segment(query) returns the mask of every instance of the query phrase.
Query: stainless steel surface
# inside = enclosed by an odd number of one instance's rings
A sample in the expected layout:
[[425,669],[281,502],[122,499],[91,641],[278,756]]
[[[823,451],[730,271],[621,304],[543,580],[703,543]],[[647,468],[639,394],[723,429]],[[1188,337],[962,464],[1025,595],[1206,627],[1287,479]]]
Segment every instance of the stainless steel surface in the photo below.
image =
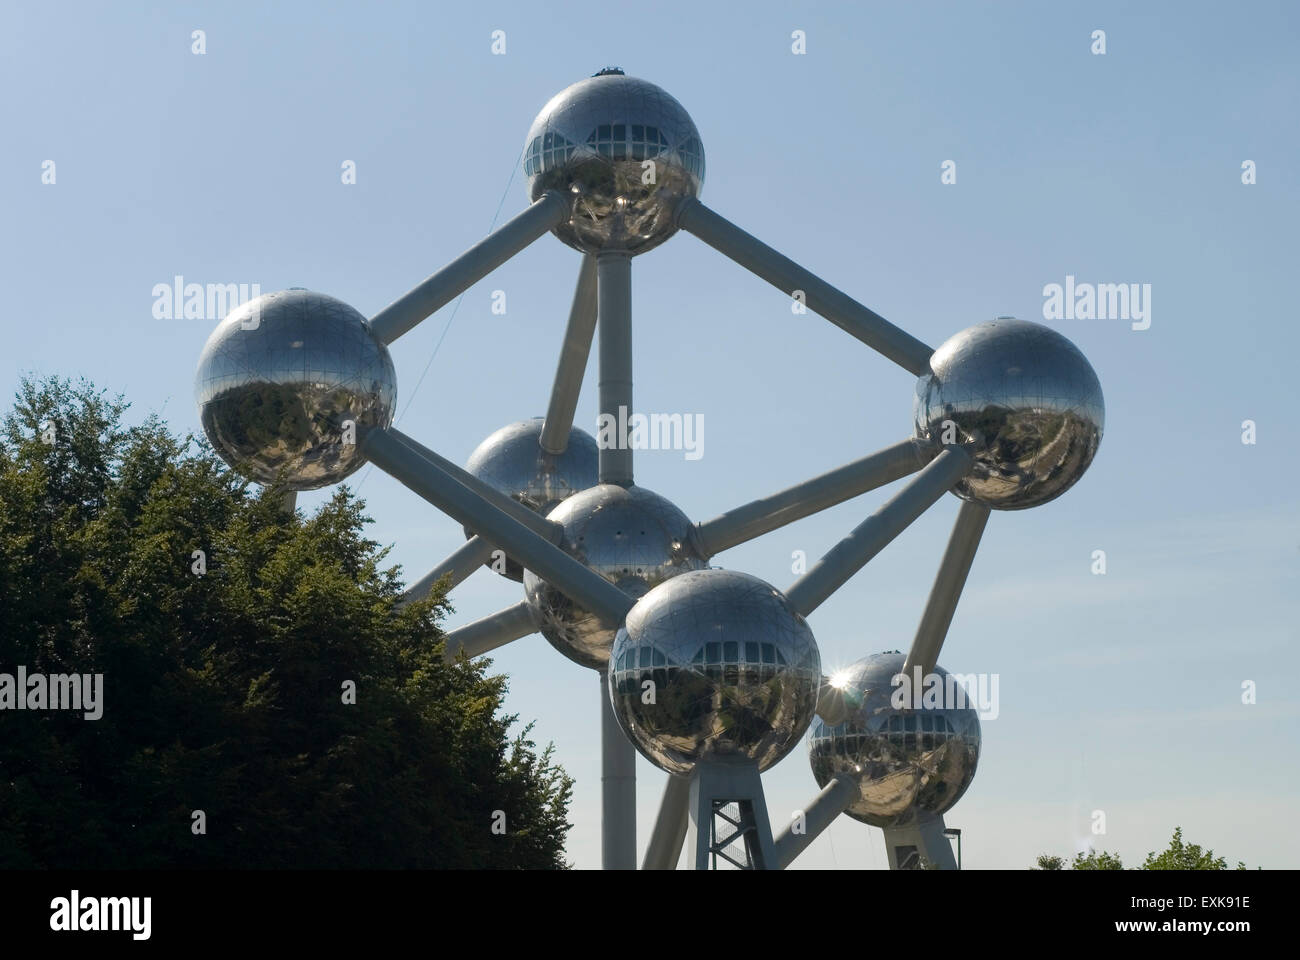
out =
[[[635,751],[672,775],[646,862],[667,865],[681,845],[683,801],[700,830],[715,822],[721,802],[751,812],[760,829],[755,864],[783,865],[845,806],[852,817],[885,829],[892,864],[910,846],[945,854],[941,817],[967,790],[978,764],[981,727],[973,707],[894,708],[892,678],[905,664],[902,653],[878,654],[826,679],[806,616],[949,488],[965,501],[907,662],[927,668],[936,660],[989,509],[1021,509],[1049,502],[1075,483],[1093,460],[1104,429],[1104,402],[1095,372],[1068,339],[1042,325],[1003,320],[964,330],[934,350],[706,207],[698,199],[705,173],[701,137],[681,104],[655,85],[606,70],[551,98],[528,131],[523,164],[533,205],[374,316],[370,322],[336,299],[298,289],[267,295],[238,308],[215,329],[200,358],[195,387],[203,429],[219,455],[236,471],[263,484],[282,480],[290,491],[320,488],[350,476],[367,458],[477,535],[408,593],[425,591],[443,568],[463,578],[489,542],[500,544],[530,568],[509,559],[506,573],[524,581],[525,600],[448,634],[448,651],[483,652],[537,629],[569,659],[601,671],[602,843],[605,867],[635,866]],[[694,527],[669,501],[633,485],[631,451],[599,452],[591,435],[571,428],[600,301],[602,410],[632,409],[630,257],[661,244],[680,227],[819,313],[918,377],[911,440]],[[465,471],[391,427],[397,389],[388,344],[549,230],[585,255],[545,425],[540,418],[510,425],[483,441]],[[708,553],[749,539],[923,465],[922,473],[838,545],[784,595],[754,576],[707,568]],[[809,725],[809,758],[822,792],[807,811],[810,836],[783,835],[781,858],[773,846],[759,774],[786,756]],[[697,836],[697,864],[712,850],[706,831]],[[356,444],[344,443],[349,422],[356,427]]]
[[692,827],[695,870],[730,869],[755,870],[772,869],[776,861],[771,825],[758,764],[753,761],[729,761],[714,762],[702,761],[696,765],[690,778],[689,813]]
[[537,631],[527,604],[521,602],[448,632],[445,641],[444,659],[450,662],[463,652],[467,657],[476,657]]
[[950,489],[970,469],[970,458],[958,448],[944,449],[901,490],[833,547],[786,592],[791,603],[804,616],[809,615],[836,590],[845,584],[887,545]]
[[[809,737],[810,763],[818,786],[825,787],[836,774],[847,774],[857,784],[857,795],[844,811],[854,818],[877,827],[901,826],[913,822],[920,815],[939,815],[952,807],[970,785],[976,770],[980,748],[980,727],[977,713],[968,700],[964,708],[950,704],[934,709],[895,709],[891,702],[896,690],[890,680],[902,670],[905,655],[895,652],[868,656],[831,677],[854,708],[846,722],[831,727],[819,717],[813,721]],[[936,666],[934,673],[946,679],[948,672]]]
[[405,590],[397,603],[401,605],[427,597],[435,583],[444,576],[448,577],[448,590],[467,579],[470,574],[489,561],[496,548],[486,541],[475,535],[424,576]]
[[792,298],[796,291],[803,291],[806,306],[913,374],[920,375],[927,371],[931,348],[836,288],[757,239],[694,198],[682,200],[677,212],[677,224]]
[[505,493],[407,435],[395,432],[401,443],[408,447],[418,456],[432,464],[492,506],[516,520],[551,543],[557,543],[562,532],[558,525],[551,523],[534,510]]
[[[624,423],[633,413],[631,257],[624,254],[603,254],[598,259],[598,310],[599,410],[602,422]],[[629,485],[633,482],[634,451],[624,437],[616,437],[616,442],[601,441],[599,453],[599,482]]]
[[[492,433],[470,455],[465,470],[474,477],[537,514],[544,517],[560,503],[579,491],[594,487],[597,481],[598,453],[595,438],[578,428],[570,428],[565,450],[559,454],[548,453],[539,445],[545,422],[541,417],[510,424]],[[516,581],[522,581],[523,569],[514,558],[507,556],[504,575]],[[471,536],[471,530],[465,528],[466,537]]]
[[961,505],[904,667],[906,674],[912,675],[914,668],[920,666],[923,676],[931,672],[937,662],[989,516],[989,508],[982,504],[966,500]]
[[[366,461],[359,450],[365,429],[387,427],[392,420],[396,398],[396,372],[386,347],[373,336],[361,314],[336,298],[303,290],[289,290],[260,296],[232,310],[210,335],[201,355],[195,377],[196,400],[203,429],[217,454],[239,475],[266,485],[282,476],[292,491],[310,490],[337,483],[356,471]],[[345,422],[356,424],[356,443],[345,443]]]
[[753,501],[699,525],[699,532],[706,554],[711,557],[717,553],[901,478],[922,468],[929,458],[923,458],[914,439],[909,439],[765,498]]
[[376,338],[386,344],[391,343],[554,227],[567,215],[568,205],[563,198],[553,194],[538,194],[533,204],[447,265],[375,315],[370,322]]
[[363,442],[363,450],[375,465],[449,516],[472,529],[486,540],[500,545],[527,565],[560,586],[568,594],[613,625],[620,624],[633,604],[633,599],[516,519],[490,503],[420,451],[419,445],[396,429],[370,430]]
[[[568,216],[553,231],[562,241],[587,253],[621,250],[633,254],[653,248],[677,231],[673,212],[682,198],[699,196],[704,177],[704,151],[697,129],[683,107],[665,91],[648,82],[617,73],[599,75],[575,83],[552,98],[536,117],[526,137],[523,162],[529,196],[534,200],[550,189],[562,194],[569,203]],[[653,182],[646,182],[648,168],[653,171]]]
[[599,700],[601,740],[602,852],[602,869],[636,870],[636,755],[634,747],[623,735],[611,710],[607,675],[603,671],[599,675]]
[[[706,566],[693,525],[684,513],[664,498],[644,488],[600,485],[570,497],[548,514],[547,519],[562,525],[565,531],[559,546],[589,569],[635,599],[671,577]],[[524,589],[542,633],[555,648],[575,662],[596,669],[604,669],[618,625],[603,621],[583,605],[531,570],[524,573]]]
[[668,775],[642,865],[643,870],[674,870],[678,863],[689,826],[691,781],[686,778]]
[[542,432],[539,443],[548,453],[561,454],[566,449],[597,324],[597,279],[596,258],[591,255],[584,255],[581,264]]
[[854,779],[844,773],[833,775],[817,796],[800,811],[802,817],[787,824],[774,837],[774,847],[777,869],[785,869],[841,814],[857,795],[857,785]]
[[[769,768],[792,750],[812,719],[820,681],[820,656],[810,628],[778,590],[753,576],[731,571],[711,569],[685,573],[655,587],[637,603],[618,632],[609,665],[613,708],[622,728],[648,760],[673,775],[688,776],[701,761],[754,761],[760,770]],[[654,703],[647,703],[645,682],[653,682]]]
[[945,444],[944,422],[953,422],[953,440],[965,447],[975,460],[975,469],[953,491],[959,496],[1001,510],[1021,509],[1043,504],[1061,495],[1083,475],[1095,456],[1104,428],[1104,402],[1097,376],[1082,353],[1062,335],[1043,325],[1017,320],[1001,319],[962,331],[941,345],[930,360],[931,371],[918,378],[914,406],[914,435],[935,450]]

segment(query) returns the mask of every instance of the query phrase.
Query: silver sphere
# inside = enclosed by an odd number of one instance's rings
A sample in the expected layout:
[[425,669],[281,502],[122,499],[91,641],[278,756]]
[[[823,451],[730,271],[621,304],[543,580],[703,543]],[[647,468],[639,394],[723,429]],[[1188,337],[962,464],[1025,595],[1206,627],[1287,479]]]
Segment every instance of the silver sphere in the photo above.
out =
[[524,151],[524,169],[530,198],[535,201],[550,189],[561,193],[571,204],[568,218],[553,231],[565,243],[587,253],[612,252],[642,253],[661,243],[676,231],[675,210],[682,198],[699,196],[704,178],[705,163],[703,146],[693,121],[678,101],[654,84],[615,72],[603,72],[562,90],[545,105],[529,129]]
[[[813,718],[820,681],[820,656],[810,628],[781,592],[755,577],[732,571],[709,569],[681,575],[653,589],[630,611],[614,645],[609,670],[612,708],[622,728],[645,757],[668,773],[687,777],[700,761],[752,760],[763,771],[781,760],[797,743]],[[654,703],[646,703],[644,681],[653,681]]]
[[[396,398],[396,375],[387,347],[373,337],[363,316],[347,304],[323,294],[295,289],[259,296],[232,310],[210,335],[201,355],[195,377],[196,394],[203,430],[216,452],[231,468],[246,478],[268,485],[281,477],[292,490],[310,490],[339,482],[363,465],[360,444],[366,429],[391,425]],[[346,421],[355,425],[355,442],[345,442]]]
[[[565,527],[560,547],[635,599],[667,580],[689,571],[702,570],[707,564],[694,525],[683,512],[666,499],[642,487],[604,484],[574,494],[549,513],[547,518]],[[605,669],[618,625],[609,625],[529,570],[523,579],[526,597],[541,633],[559,651],[578,664],[596,669]]]
[[[890,681],[902,670],[906,657],[897,652],[868,656],[830,678],[852,708],[847,720],[832,726],[819,717],[813,721],[809,738],[810,761],[817,784],[824,788],[835,774],[848,774],[858,786],[858,795],[846,811],[854,819],[882,828],[910,824],[919,814],[940,815],[952,807],[970,785],[976,770],[980,748],[980,727],[977,712],[969,701],[945,700],[942,708],[896,709],[891,702],[897,688]],[[933,672],[946,680],[948,673],[937,666]]]
[[[550,454],[539,445],[544,418],[535,418],[510,424],[492,433],[472,453],[466,466],[467,471],[494,488],[544,516],[560,503],[577,492],[595,486],[598,478],[598,451],[595,438],[580,429],[571,427],[567,448],[562,454]],[[523,569],[515,559],[507,557],[503,575],[517,581],[522,581]],[[466,538],[473,533],[465,529]]]
[[1044,325],[1011,319],[1001,319],[962,331],[945,342],[931,355],[931,373],[918,378],[914,406],[915,436],[936,452],[944,443],[960,443],[975,459],[974,471],[953,489],[958,496],[1001,510],[1025,509],[1054,500],[1078,481],[1093,460],[1104,429],[1104,402],[1097,376],[1083,354],[1066,338]]

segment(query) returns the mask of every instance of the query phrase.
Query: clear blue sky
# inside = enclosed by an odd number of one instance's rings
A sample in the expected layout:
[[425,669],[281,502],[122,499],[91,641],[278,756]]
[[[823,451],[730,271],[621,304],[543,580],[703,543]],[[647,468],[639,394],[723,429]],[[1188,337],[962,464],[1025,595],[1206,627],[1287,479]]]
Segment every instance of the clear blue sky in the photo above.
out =
[[[1300,555],[1294,375],[1298,347],[1295,306],[1300,13],[1290,4],[750,3],[699,3],[683,8],[608,2],[579,4],[241,3],[158,5],[10,2],[0,9],[0,274],[6,299],[0,393],[8,397],[23,373],[85,375],[185,430],[198,429],[190,378],[213,321],[154,319],[152,286],[172,279],[319,289],[372,314],[476,240],[527,202],[516,160],[532,117],[553,93],[609,63],[664,86],[693,114],[709,157],[705,202],[933,346],[961,328],[1007,314],[1041,321],[1044,284],[1079,281],[1152,284],[1152,327],[1136,332],[1123,320],[1055,321],[1092,361],[1106,394],[1107,432],[1090,474],[1062,499],[1034,511],[993,515],[941,660],[950,671],[999,673],[1002,715],[986,723],[980,772],[947,821],[962,828],[968,867],[1026,867],[1040,851],[1069,854],[1088,840],[1091,811],[1106,811],[1105,847],[1137,861],[1181,824],[1188,839],[1265,868],[1300,864],[1296,588]],[[700,520],[896,441],[910,429],[912,378],[816,315],[792,316],[787,298],[687,235],[633,261],[636,399],[641,410],[704,415],[705,456],[641,452],[637,479]],[[508,421],[543,413],[578,264],[578,254],[548,236],[472,290],[395,345],[402,429],[461,462],[484,436]],[[509,709],[530,720],[577,780],[568,856],[583,868],[599,865],[598,680],[533,636],[501,651],[495,666],[510,675]],[[946,498],[810,618],[827,667],[909,644],[958,503]],[[380,539],[414,579],[462,542],[461,528],[376,471],[360,484]],[[719,556],[718,562],[788,587],[792,550],[817,558],[883,500],[881,490]],[[842,817],[800,860],[799,866],[885,867],[881,833]],[[802,745],[765,777],[769,808],[780,822],[816,792]],[[481,572],[455,591],[453,627],[519,600],[519,586]],[[640,845],[645,843],[664,775],[640,760]],[[594,360],[578,424],[595,427]],[[1106,30],[1107,55],[1090,54],[1092,30]],[[492,290],[507,291],[507,315],[490,313]],[[490,33],[506,31],[507,55],[492,56]],[[807,32],[807,55],[790,53],[793,30]],[[1258,184],[1241,184],[1241,161],[1256,162]],[[940,184],[942,161],[956,161],[957,184]],[[206,30],[206,55],[191,54],[192,30]],[[340,183],[343,161],[356,161],[358,184]],[[1242,445],[1244,419],[1257,421],[1258,443]],[[1257,682],[1258,703],[1241,704],[1241,683]],[[1096,549],[1107,551],[1107,575],[1090,573]],[[57,183],[41,184],[43,161],[55,160]]]

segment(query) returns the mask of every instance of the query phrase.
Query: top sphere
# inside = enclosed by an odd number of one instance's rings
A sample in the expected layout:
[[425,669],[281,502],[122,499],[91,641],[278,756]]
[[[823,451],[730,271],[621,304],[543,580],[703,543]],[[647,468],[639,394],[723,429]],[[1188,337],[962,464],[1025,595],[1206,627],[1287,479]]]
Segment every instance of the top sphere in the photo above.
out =
[[392,420],[396,398],[395,371],[387,348],[373,337],[363,316],[347,304],[326,295],[296,289],[259,296],[232,310],[211,334],[201,354],[194,382],[203,430],[214,449],[231,468],[248,479],[268,485],[282,478],[293,491],[314,489],[341,481],[365,463],[359,447],[366,428],[387,428]]
[[953,489],[958,496],[1001,510],[1022,509],[1046,503],[1061,495],[1083,475],[1095,456],[1103,432],[1104,403],[1098,378],[1083,354],[1064,336],[1043,325],[1011,319],[1001,319],[966,329],[943,343],[931,356],[931,373],[918,378],[914,406],[914,435],[936,453],[944,444],[959,443],[974,457],[974,470]]
[[676,231],[675,208],[682,198],[699,196],[706,167],[703,146],[693,121],[678,101],[654,84],[616,72],[604,71],[562,90],[545,105],[529,129],[524,151],[524,167],[530,199],[536,201],[547,190],[559,191],[570,203],[569,217],[553,231],[565,243],[587,253],[613,252],[640,253],[659,245]]

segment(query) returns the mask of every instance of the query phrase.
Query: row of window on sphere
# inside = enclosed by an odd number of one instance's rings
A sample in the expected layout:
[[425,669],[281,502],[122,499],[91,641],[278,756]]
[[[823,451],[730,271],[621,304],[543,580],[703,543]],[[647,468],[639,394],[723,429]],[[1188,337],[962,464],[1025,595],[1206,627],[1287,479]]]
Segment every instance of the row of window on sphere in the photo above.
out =
[[[639,162],[666,154],[670,149],[669,141],[656,127],[622,124],[598,125],[587,138],[587,144],[600,155],[611,160],[630,160]],[[530,176],[557,168],[567,162],[578,148],[559,133],[549,132],[533,138],[529,146],[524,165],[526,175]],[[695,136],[684,141],[678,150],[681,161],[687,170],[702,180],[704,176],[704,160],[702,143]]]

